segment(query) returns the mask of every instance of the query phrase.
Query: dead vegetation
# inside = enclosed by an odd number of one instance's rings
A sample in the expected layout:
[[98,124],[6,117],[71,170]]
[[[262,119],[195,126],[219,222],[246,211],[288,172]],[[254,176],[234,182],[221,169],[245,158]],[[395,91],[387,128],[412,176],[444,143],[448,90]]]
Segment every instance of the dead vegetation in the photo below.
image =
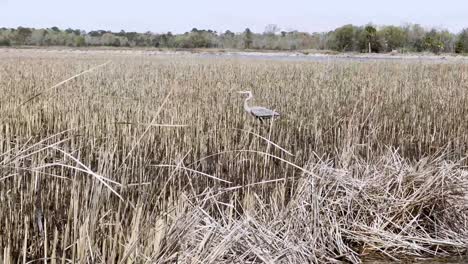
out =
[[[468,173],[465,160],[468,138],[468,64],[424,64],[397,62],[310,63],[164,57],[46,54],[26,54],[19,56],[0,54],[0,148],[0,259],[5,263],[27,263],[33,261],[56,263],[318,263],[346,261],[359,264],[366,256],[378,255],[388,259],[461,255],[465,253],[468,238],[467,221],[467,195]],[[259,102],[280,111],[285,116],[270,126],[262,126],[243,113],[241,99],[235,91],[253,89]],[[54,87],[59,82],[108,61],[104,66]]]

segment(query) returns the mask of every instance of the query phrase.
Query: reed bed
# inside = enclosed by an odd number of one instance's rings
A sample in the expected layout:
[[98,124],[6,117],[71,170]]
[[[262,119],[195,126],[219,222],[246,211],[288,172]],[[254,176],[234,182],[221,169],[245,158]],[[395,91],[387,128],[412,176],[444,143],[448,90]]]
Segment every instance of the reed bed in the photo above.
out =
[[[286,263],[362,262],[368,256],[393,259],[456,256],[465,254],[468,240],[467,203],[468,172],[465,159],[468,145],[468,68],[467,64],[368,61],[364,62],[301,62],[261,60],[204,58],[196,55],[166,56],[83,54],[24,51],[0,52],[0,262],[7,263],[169,263]],[[257,104],[267,106],[282,113],[282,118],[264,126],[244,113],[238,90],[252,90]]]

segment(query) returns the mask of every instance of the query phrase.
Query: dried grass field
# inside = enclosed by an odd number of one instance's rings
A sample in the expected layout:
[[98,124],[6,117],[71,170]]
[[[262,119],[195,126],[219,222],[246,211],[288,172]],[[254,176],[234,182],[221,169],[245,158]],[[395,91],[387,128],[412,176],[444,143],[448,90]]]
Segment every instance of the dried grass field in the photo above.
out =
[[[391,61],[346,62],[342,61],[307,62],[214,58],[187,55],[147,56],[140,54],[70,53],[26,51],[0,52],[0,263],[312,263],[344,262],[359,263],[371,256],[389,260],[411,258],[456,256],[465,254],[468,242],[468,174],[466,158],[468,149],[468,64]],[[253,90],[255,104],[275,109],[283,115],[271,123],[262,124],[243,111],[240,90]]]

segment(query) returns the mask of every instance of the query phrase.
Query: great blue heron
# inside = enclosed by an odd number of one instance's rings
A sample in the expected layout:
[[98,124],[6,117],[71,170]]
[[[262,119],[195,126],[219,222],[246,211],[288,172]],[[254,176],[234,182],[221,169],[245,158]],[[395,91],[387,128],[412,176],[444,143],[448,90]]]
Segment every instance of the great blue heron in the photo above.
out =
[[249,100],[253,98],[252,92],[250,91],[241,91],[237,93],[243,94],[247,94],[249,96],[245,99],[244,104],[244,108],[247,113],[249,113],[258,119],[262,120],[261,121],[275,117],[280,116],[280,114],[272,110],[262,107],[257,106],[249,107],[248,102]]

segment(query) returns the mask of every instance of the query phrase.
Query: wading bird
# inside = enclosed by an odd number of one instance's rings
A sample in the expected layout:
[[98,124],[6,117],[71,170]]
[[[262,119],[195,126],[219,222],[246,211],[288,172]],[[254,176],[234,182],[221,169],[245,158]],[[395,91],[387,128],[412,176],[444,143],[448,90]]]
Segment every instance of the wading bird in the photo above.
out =
[[263,122],[263,120],[269,119],[271,118],[280,116],[280,114],[272,110],[262,107],[257,106],[249,107],[248,102],[249,100],[253,98],[252,92],[250,91],[241,91],[237,93],[243,94],[247,94],[249,96],[245,99],[244,104],[244,108],[247,113],[249,113],[255,117]]

